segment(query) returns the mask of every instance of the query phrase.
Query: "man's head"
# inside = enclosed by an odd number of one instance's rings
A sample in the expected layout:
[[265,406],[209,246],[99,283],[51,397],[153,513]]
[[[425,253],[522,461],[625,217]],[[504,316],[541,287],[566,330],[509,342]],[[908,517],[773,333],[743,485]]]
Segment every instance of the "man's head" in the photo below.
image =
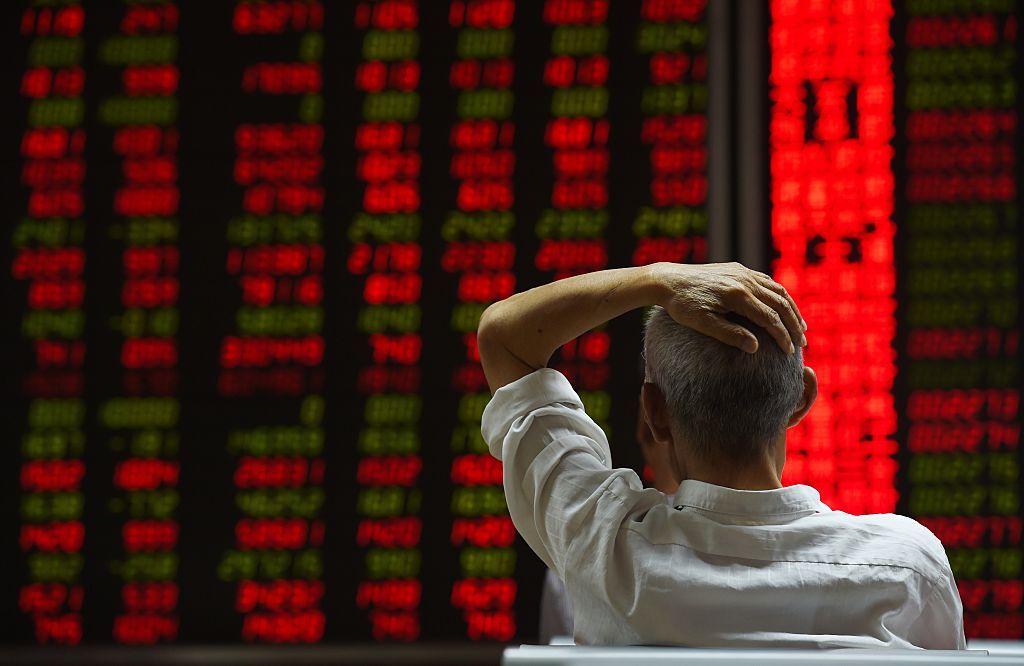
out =
[[814,373],[804,367],[801,350],[791,355],[781,349],[765,330],[738,316],[728,315],[729,319],[751,331],[758,339],[758,352],[751,353],[732,347],[677,323],[661,308],[654,308],[646,324],[644,350],[646,363],[645,410],[655,436],[666,437],[664,425],[668,426],[677,454],[714,466],[740,467],[768,460],[778,460],[781,474],[781,453],[776,450],[788,427],[796,424],[809,409],[816,393]]

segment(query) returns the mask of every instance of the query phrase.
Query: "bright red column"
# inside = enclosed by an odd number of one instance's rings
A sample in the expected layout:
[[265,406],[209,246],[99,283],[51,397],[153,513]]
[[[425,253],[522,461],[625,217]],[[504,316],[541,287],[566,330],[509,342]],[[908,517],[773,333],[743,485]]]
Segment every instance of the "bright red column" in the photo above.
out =
[[888,0],[794,2],[778,0],[771,3],[770,143],[771,229],[777,256],[772,265],[772,273],[794,296],[809,327],[806,363],[817,371],[820,389],[816,405],[804,422],[790,431],[784,483],[808,483],[820,491],[825,504],[852,513],[889,512],[896,507],[896,415],[892,391],[895,374],[895,269],[893,253],[893,82],[890,29],[893,6]]

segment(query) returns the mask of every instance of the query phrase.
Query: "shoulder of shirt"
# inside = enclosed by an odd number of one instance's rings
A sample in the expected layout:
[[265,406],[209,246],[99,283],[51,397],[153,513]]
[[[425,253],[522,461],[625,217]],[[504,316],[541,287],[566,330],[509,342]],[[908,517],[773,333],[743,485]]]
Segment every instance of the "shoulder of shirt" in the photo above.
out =
[[843,514],[856,523],[875,526],[885,530],[893,530],[905,538],[909,538],[918,543],[924,548],[931,550],[937,549],[942,550],[942,544],[929,529],[914,519],[906,516],[890,513],[882,513],[878,514],[871,514],[857,515]]
[[930,571],[921,573],[929,574],[952,580],[952,574],[943,544],[929,529],[917,521],[909,517],[892,513],[878,514],[852,515],[834,511],[832,515],[838,514],[848,520],[850,524],[868,527],[876,531],[878,537],[914,546],[922,556],[922,561]]

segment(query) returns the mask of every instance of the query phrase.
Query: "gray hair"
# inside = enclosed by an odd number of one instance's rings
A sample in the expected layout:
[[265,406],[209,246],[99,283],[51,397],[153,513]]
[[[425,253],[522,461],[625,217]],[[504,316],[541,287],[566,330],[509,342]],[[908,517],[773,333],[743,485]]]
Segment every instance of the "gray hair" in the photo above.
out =
[[764,329],[741,317],[730,314],[727,318],[749,330],[759,339],[758,351],[752,354],[725,344],[678,323],[661,307],[654,307],[645,324],[644,349],[646,381],[658,385],[665,397],[675,438],[686,442],[695,454],[706,460],[724,460],[743,463],[760,458],[784,431],[789,418],[800,402],[803,392],[803,361],[801,349],[793,354],[785,353]]

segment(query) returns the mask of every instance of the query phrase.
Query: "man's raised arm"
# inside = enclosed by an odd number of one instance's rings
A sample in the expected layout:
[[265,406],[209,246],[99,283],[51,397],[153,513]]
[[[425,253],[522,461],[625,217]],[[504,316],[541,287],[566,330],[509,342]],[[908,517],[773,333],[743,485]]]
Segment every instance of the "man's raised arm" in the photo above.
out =
[[659,304],[678,322],[730,345],[752,352],[757,350],[757,338],[744,328],[726,319],[725,314],[736,313],[766,329],[783,349],[792,352],[795,344],[806,344],[803,335],[806,325],[785,289],[768,276],[735,263],[698,265],[660,263],[641,267],[605,270],[564,279],[517,294],[491,305],[482,315],[478,330],[478,347],[483,367],[491,392],[546,366],[551,356],[559,347],[589,330],[632,309]]

